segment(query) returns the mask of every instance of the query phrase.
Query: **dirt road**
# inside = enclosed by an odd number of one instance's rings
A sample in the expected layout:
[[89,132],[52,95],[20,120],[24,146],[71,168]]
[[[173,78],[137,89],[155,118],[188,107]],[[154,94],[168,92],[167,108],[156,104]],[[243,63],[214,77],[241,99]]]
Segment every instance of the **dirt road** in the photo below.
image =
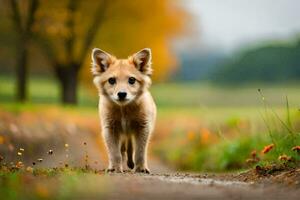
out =
[[227,180],[226,181],[218,180],[218,178],[203,178],[203,176],[187,174],[167,174],[161,175],[157,174],[149,175],[140,175],[129,173],[123,174],[114,174],[88,177],[82,178],[86,186],[85,192],[78,193],[78,197],[83,198],[94,198],[115,199],[186,199],[251,199],[299,199],[300,194],[300,190],[294,187],[285,187],[277,185],[269,185]]

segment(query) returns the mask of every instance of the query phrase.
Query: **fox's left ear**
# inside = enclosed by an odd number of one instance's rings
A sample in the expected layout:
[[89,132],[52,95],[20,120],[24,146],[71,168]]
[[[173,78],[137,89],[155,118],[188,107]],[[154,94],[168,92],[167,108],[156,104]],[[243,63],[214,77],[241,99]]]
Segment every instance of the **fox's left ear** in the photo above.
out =
[[152,74],[152,70],[151,61],[152,60],[151,49],[147,48],[145,48],[141,50],[133,55],[133,61],[137,69],[143,73],[147,75],[151,75]]

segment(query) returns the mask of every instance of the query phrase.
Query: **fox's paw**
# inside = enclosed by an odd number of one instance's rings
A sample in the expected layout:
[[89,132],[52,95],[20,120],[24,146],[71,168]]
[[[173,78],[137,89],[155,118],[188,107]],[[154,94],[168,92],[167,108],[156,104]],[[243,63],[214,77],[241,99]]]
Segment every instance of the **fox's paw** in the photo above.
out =
[[127,164],[128,168],[133,169],[134,169],[134,162],[129,160],[128,159]]
[[120,168],[108,168],[107,170],[106,168],[106,173],[123,173],[123,170]]
[[141,173],[150,174],[149,168],[148,170],[146,167],[137,167],[135,170],[136,173]]

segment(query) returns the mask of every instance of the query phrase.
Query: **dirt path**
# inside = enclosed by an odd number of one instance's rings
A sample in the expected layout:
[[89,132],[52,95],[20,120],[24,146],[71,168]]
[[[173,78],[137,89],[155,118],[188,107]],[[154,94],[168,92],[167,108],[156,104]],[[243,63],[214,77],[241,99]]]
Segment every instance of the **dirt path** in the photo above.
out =
[[[200,178],[199,175],[183,174],[167,174],[161,175],[157,174],[149,175],[140,175],[129,173],[119,174],[105,175],[91,178],[89,181],[98,182],[102,189],[105,188],[104,193],[98,194],[99,190],[93,191],[93,189],[88,192],[88,195],[84,195],[80,197],[94,198],[102,196],[106,199],[186,199],[254,199],[299,199],[300,193],[299,189],[292,187],[282,187],[278,185],[266,186],[268,185],[242,182],[238,181],[226,181],[218,180],[218,178]],[[85,180],[87,184],[90,182]]]

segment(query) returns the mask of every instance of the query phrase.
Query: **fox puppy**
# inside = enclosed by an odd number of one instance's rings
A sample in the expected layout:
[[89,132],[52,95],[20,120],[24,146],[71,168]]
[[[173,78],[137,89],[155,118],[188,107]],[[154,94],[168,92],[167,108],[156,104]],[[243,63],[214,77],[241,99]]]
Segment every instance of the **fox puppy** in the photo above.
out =
[[98,90],[99,96],[99,111],[102,133],[107,148],[109,161],[108,172],[123,172],[122,162],[127,162],[128,167],[135,170],[135,172],[150,173],[147,163],[147,146],[154,127],[156,116],[156,106],[150,93],[149,88],[151,84],[151,76],[152,72],[151,61],[151,50],[147,48],[143,49],[126,59],[118,59],[102,50],[95,48],[92,53],[92,73],[94,77],[93,81]]

